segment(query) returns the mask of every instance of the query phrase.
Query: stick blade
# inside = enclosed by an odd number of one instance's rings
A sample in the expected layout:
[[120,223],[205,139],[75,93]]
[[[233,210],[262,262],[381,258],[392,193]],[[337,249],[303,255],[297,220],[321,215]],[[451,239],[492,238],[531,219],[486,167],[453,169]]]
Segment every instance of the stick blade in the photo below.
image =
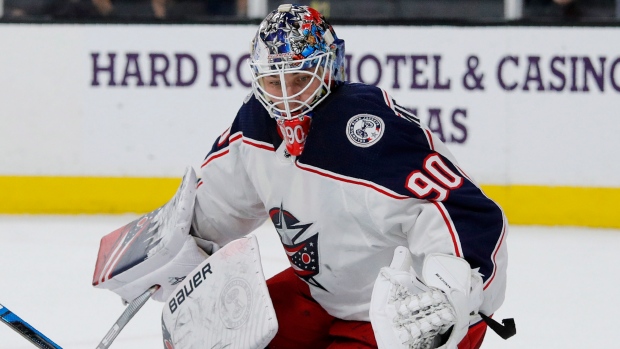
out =
[[0,320],[33,344],[40,349],[62,349],[62,348],[11,311],[0,303]]

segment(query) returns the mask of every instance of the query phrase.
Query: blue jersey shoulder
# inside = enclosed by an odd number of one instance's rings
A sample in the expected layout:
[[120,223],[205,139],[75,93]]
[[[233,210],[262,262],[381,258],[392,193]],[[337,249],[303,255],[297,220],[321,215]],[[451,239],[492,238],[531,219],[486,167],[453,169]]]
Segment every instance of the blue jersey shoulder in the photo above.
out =
[[272,144],[277,149],[282,142],[282,138],[278,135],[276,122],[269,115],[265,109],[253,95],[249,94],[240,108],[228,132],[226,132],[217,139],[207,157],[212,153],[222,149],[228,147],[230,135],[234,135],[240,132],[243,134],[243,137],[266,143]]
[[301,163],[313,166],[342,175],[373,182],[403,195],[410,195],[403,184],[409,174],[420,167],[426,157],[433,153],[429,140],[430,134],[421,126],[417,117],[396,104],[394,100],[379,88],[363,84],[345,84],[335,91],[316,111],[304,152],[299,159]]
[[233,124],[233,128],[243,133],[244,137],[258,141],[273,144],[274,148],[278,148],[282,140],[277,131],[277,127],[275,119],[272,118],[263,106],[255,97],[252,93],[250,93],[241,107]]
[[504,223],[502,210],[491,200],[448,158],[436,151],[429,130],[419,124],[418,119],[399,106],[379,88],[358,84],[341,86],[316,112],[304,152],[299,158],[299,162],[331,173],[374,183],[400,195],[440,203],[445,208],[446,216],[459,234],[463,255],[474,268],[479,268],[486,281],[493,274],[494,266],[490,258],[503,231]]

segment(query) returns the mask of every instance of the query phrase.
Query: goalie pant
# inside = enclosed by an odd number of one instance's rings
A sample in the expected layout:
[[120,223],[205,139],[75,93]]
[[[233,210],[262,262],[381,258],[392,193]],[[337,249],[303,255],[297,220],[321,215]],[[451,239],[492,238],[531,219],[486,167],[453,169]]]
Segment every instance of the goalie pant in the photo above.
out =
[[[336,318],[328,314],[311,296],[309,286],[298,278],[292,268],[288,268],[267,281],[269,292],[278,318],[279,328],[276,336],[269,345],[270,349],[292,348],[305,349],[327,348],[334,349],[376,349],[377,345],[370,322],[362,321],[349,321]],[[458,349],[477,349],[481,346],[487,327],[485,322],[481,321],[470,326],[468,333],[458,345]]]

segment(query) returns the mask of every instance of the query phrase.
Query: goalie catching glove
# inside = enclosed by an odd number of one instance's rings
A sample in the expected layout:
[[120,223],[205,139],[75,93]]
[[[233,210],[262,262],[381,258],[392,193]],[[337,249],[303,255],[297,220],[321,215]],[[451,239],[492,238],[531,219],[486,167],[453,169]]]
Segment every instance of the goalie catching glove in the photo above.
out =
[[159,289],[152,298],[159,301],[167,299],[179,282],[208,256],[197,244],[194,237],[190,235],[196,192],[196,174],[192,168],[188,168],[176,193],[168,203],[119,229],[103,237],[101,241],[93,279],[93,286],[108,289],[116,293],[126,302],[133,300],[152,286],[159,285]]
[[429,254],[423,263],[422,278],[417,275],[413,268],[410,252],[407,248],[400,246],[395,251],[393,260],[390,266],[381,269],[373,290],[370,309],[370,319],[379,349],[428,349],[432,348],[455,349],[467,333],[471,316],[476,316],[482,301],[482,278],[476,270],[472,270],[464,259],[444,254]]

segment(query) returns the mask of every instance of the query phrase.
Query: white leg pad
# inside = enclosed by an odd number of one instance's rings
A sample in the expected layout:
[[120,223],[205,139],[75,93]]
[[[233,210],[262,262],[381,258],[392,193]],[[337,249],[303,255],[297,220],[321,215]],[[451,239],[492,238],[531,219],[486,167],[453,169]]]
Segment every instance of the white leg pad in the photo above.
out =
[[262,269],[260,255],[256,237],[251,236],[230,242],[211,256],[192,271],[178,286],[165,303],[162,315],[162,323],[164,348],[179,348],[183,349],[214,348],[243,349],[264,348],[274,337],[278,328],[276,316],[268,291]]

